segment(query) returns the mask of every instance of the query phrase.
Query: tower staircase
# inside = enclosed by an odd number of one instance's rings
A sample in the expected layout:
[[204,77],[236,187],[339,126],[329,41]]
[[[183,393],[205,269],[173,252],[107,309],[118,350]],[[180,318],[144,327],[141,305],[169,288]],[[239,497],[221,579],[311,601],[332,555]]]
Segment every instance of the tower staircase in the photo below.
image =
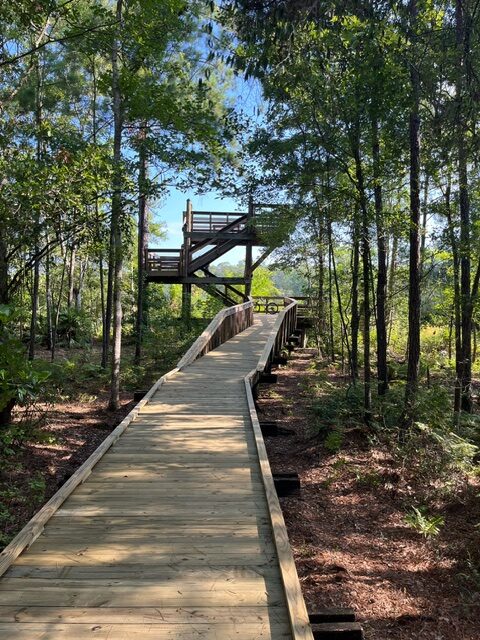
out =
[[[266,248],[265,234],[268,228],[261,214],[261,205],[254,205],[251,199],[246,213],[194,211],[190,199],[187,204],[183,217],[183,243],[180,249],[166,249],[146,248],[144,265],[146,282],[154,282],[166,284],[181,284],[183,292],[183,309],[186,314],[190,312],[192,284],[197,286],[219,299],[226,306],[232,306],[248,299],[251,291],[251,283],[254,270],[268,257],[272,249]],[[243,275],[234,277],[221,276],[214,273],[211,264],[238,246],[245,248],[245,265]],[[254,264],[251,257],[254,246],[263,246],[265,249]]]

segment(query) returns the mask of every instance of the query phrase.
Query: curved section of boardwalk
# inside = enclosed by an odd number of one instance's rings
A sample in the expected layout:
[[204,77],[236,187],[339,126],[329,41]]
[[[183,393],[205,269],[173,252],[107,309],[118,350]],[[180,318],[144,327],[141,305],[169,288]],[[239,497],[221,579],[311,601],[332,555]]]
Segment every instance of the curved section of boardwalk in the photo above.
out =
[[243,378],[255,366],[276,318],[271,316],[257,316],[254,325],[198,360],[166,382],[141,411],[140,415],[94,468],[87,481],[78,487],[49,521],[42,535],[17,559],[0,580],[0,637],[14,640],[82,640],[89,637],[104,640],[176,639],[241,640],[292,638],[279,566],[248,408]]

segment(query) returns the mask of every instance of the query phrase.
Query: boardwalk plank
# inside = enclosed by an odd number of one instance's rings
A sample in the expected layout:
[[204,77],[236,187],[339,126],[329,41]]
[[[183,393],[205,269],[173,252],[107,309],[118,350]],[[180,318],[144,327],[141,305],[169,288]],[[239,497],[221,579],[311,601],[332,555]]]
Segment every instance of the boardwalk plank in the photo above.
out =
[[256,365],[275,318],[264,316],[252,327],[165,380],[111,448],[48,521],[44,532],[18,557],[0,581],[0,636],[14,640],[193,640],[292,640],[293,636],[272,531],[270,516],[243,379]]

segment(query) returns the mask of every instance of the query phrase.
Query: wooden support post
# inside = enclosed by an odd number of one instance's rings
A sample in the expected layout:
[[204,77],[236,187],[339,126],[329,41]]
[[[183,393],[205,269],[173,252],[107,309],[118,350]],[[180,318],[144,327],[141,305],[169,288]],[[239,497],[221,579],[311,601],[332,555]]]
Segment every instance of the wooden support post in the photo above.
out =
[[295,430],[287,428],[278,426],[277,421],[260,421],[260,426],[263,436],[286,436],[295,435]]
[[191,320],[191,300],[192,284],[182,284],[182,318],[186,324],[189,324]]
[[309,619],[311,624],[316,624],[340,622],[355,622],[355,611],[351,608],[322,608],[309,613]]
[[305,329],[303,329],[301,335],[301,340],[300,345],[302,349],[305,349],[307,346],[308,340],[307,333]]
[[287,472],[285,473],[279,473],[273,474],[274,483],[277,493],[279,497],[284,497],[294,495],[298,495],[300,492],[300,481],[298,473],[292,472]]
[[278,434],[278,426],[276,421],[261,421],[259,422],[263,437],[264,436],[277,436]]
[[266,373],[262,373],[260,376],[259,383],[266,384],[273,384],[277,383],[278,379],[278,378],[277,374]]

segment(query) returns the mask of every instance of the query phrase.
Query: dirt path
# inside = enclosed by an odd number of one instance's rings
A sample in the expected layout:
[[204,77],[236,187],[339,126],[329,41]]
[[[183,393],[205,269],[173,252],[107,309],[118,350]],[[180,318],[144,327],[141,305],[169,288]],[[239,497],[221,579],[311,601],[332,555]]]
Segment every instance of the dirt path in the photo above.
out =
[[461,502],[446,506],[444,526],[439,536],[428,541],[405,524],[405,498],[409,488],[401,486],[401,472],[384,449],[369,446],[365,437],[354,433],[337,454],[328,454],[310,433],[312,393],[306,390],[308,381],[316,373],[311,369],[312,351],[304,350],[295,353],[288,367],[280,371],[277,385],[264,386],[260,394],[261,420],[278,420],[278,425],[294,430],[294,435],[265,438],[273,471],[299,471],[303,490],[299,498],[289,497],[281,500],[301,582],[309,609],[332,606],[353,607],[364,627],[367,640],[480,640],[480,530],[474,526],[480,522],[480,507],[475,492]]

